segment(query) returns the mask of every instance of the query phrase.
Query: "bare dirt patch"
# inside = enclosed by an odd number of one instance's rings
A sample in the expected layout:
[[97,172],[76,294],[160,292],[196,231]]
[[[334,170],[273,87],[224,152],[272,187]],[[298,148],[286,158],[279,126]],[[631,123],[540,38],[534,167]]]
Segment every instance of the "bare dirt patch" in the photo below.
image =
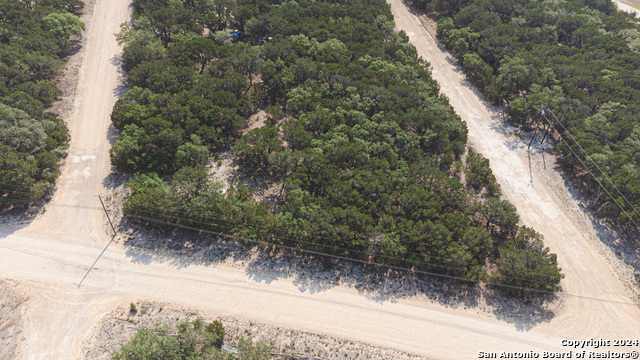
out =
[[[238,177],[239,165],[238,165],[231,149],[227,149],[221,152],[216,153],[214,157],[210,159],[207,166],[209,169],[210,179],[215,182],[220,183],[225,191],[229,189],[230,185],[238,181]],[[264,126],[267,118],[267,113],[263,110],[261,110],[249,117],[247,126],[241,133],[245,135],[250,132],[250,131]]]
[[276,211],[281,200],[279,196],[282,186],[282,182],[278,177],[262,176],[258,174],[249,174],[242,171],[231,149],[228,149],[217,154],[217,157],[212,158],[207,166],[210,180],[220,184],[224,192],[228,191],[232,185],[241,182],[253,189],[252,198],[259,203],[264,201],[269,204],[272,211]]
[[640,9],[640,0],[624,0],[620,1],[631,6],[637,9]]
[[[255,201],[268,203],[272,212],[277,212],[281,201],[282,180],[277,175],[269,174],[262,175],[254,173],[247,173],[243,172],[235,157],[231,148],[229,148],[221,152],[216,153],[214,157],[210,159],[207,166],[211,180],[220,184],[225,192],[229,189],[231,185],[241,182],[253,189],[252,197]],[[252,130],[265,126],[267,122],[267,113],[263,110],[261,110],[249,117],[247,126],[242,132],[244,136]]]
[[267,114],[264,110],[260,110],[249,118],[248,126],[243,130],[243,135],[247,134],[248,133],[252,130],[265,126],[265,125],[267,118]]
[[228,149],[217,154],[216,158],[210,159],[210,163],[208,164],[209,174],[209,178],[213,181],[219,183],[226,192],[237,177],[239,166],[236,162],[231,149]]
[[367,344],[314,333],[302,330],[279,327],[230,316],[209,314],[185,307],[177,307],[169,304],[152,301],[137,300],[133,302],[137,309],[137,313],[131,313],[128,305],[123,305],[103,317],[88,338],[83,347],[83,359],[100,360],[110,359],[113,352],[119,350],[120,345],[130,340],[138,329],[143,327],[152,329],[158,323],[170,325],[175,333],[177,324],[186,320],[195,320],[198,316],[207,322],[218,320],[224,324],[226,333],[225,344],[233,346],[238,343],[239,337],[248,338],[269,344],[272,348],[272,352],[310,356],[326,359],[393,359],[404,360],[423,359],[425,358],[399,351],[377,347]]
[[0,279],[0,358],[5,359],[13,359],[24,353],[21,345],[25,338],[23,331],[23,318],[27,310],[26,302],[30,299],[27,295],[20,291],[16,281]]
[[[126,227],[128,227],[121,208],[133,191],[125,184],[131,179],[131,176],[127,174],[117,173],[113,172],[104,181],[108,190],[106,193],[101,195],[110,218],[118,231],[120,232],[120,227],[126,233]],[[104,227],[109,234],[112,234],[111,226],[105,213],[104,220]]]

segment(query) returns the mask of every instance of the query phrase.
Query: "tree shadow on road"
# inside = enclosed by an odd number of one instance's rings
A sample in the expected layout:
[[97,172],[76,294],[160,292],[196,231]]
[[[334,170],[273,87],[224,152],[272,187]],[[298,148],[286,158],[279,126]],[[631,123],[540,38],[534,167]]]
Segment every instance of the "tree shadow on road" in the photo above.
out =
[[18,199],[14,199],[10,197],[0,197],[0,240],[5,238],[25,228],[29,227],[34,220],[41,214],[45,212],[47,207],[52,204],[51,199],[55,190],[53,188],[45,198],[32,203],[26,200]]
[[161,263],[180,269],[192,266],[215,266],[227,262],[232,263],[250,260],[251,254],[241,245],[234,241],[187,231],[173,231],[162,229],[149,229],[143,228],[124,218],[120,222],[120,228],[129,227],[128,231],[121,235],[126,247],[126,254],[132,262],[144,264]]
[[179,230],[152,230],[129,224],[130,230],[120,236],[125,239],[126,254],[134,263],[143,264],[161,263],[180,269],[196,266],[235,268],[244,272],[251,281],[268,285],[279,281],[290,282],[302,293],[317,294],[339,287],[353,288],[367,299],[380,303],[393,303],[403,299],[415,299],[438,304],[446,308],[491,314],[500,320],[513,325],[519,330],[528,331],[541,323],[550,321],[556,314],[548,309],[558,302],[555,296],[543,296],[525,300],[507,295],[486,286],[454,280],[437,276],[427,276],[408,271],[396,270],[380,265],[363,264],[327,257],[304,254],[297,250],[285,249],[272,245],[260,245],[200,232]]
[[537,294],[528,298],[524,299],[518,297],[511,298],[507,295],[498,294],[497,296],[490,296],[486,298],[489,306],[494,309],[492,312],[496,318],[510,324],[513,324],[518,331],[528,331],[534,328],[541,323],[549,323],[556,315],[556,309],[562,301],[559,294]]
[[118,99],[122,98],[131,87],[127,80],[127,76],[126,72],[122,68],[122,59],[120,54],[118,54],[109,59],[109,62],[118,69],[118,81],[117,86],[113,89],[113,93]]
[[34,217],[29,217],[23,213],[10,214],[0,213],[0,240],[1,240],[29,226],[34,219]]

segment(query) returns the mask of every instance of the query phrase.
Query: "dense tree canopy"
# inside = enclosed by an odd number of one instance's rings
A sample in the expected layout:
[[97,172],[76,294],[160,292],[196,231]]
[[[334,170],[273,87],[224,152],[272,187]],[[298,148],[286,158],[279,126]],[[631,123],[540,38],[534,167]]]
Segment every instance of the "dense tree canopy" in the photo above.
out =
[[[465,157],[467,127],[440,93],[437,85],[403,33],[395,33],[390,8],[381,0],[341,2],[332,1],[268,2],[241,0],[223,11],[215,5],[199,7],[189,1],[136,0],[134,28],[124,24],[119,37],[124,43],[123,65],[133,88],[115,105],[112,115],[113,125],[123,133],[111,151],[112,163],[120,170],[140,172],[130,184],[133,194],[123,208],[127,216],[200,227],[240,236],[248,241],[267,241],[307,250],[449,274],[473,280],[488,278],[487,265],[502,259],[500,249],[518,250],[512,240],[522,232],[514,206],[498,198],[500,190],[485,158],[472,151]],[[225,191],[209,180],[205,154],[231,148],[243,172],[273,182],[281,182],[281,205],[274,211],[265,203],[253,201],[252,190],[239,181]],[[533,276],[524,278],[505,262],[505,273],[495,281],[524,284],[528,288],[554,289],[562,277],[551,253],[541,248],[529,259],[517,258],[512,262]],[[269,112],[268,124],[245,133],[247,116],[266,106]],[[456,179],[466,157],[469,189]],[[537,273],[557,277],[534,282]],[[228,28],[243,29],[243,35],[230,35]]]
[[13,205],[17,201],[31,202],[39,199],[48,193],[59,173],[58,159],[64,155],[68,142],[67,128],[63,121],[44,111],[62,94],[52,81],[58,74],[64,58],[71,49],[71,37],[79,37],[84,25],[77,16],[85,4],[77,0],[53,0],[30,2],[11,0],[0,0],[0,198]]
[[[534,0],[502,1],[475,0],[463,1],[427,0],[413,0],[417,6],[442,16],[438,22],[438,36],[455,53],[469,76],[492,101],[507,103],[507,114],[516,122],[538,121],[542,104],[552,110],[557,120],[547,111],[546,115],[563,137],[567,139],[569,146],[558,140],[557,147],[564,160],[564,164],[579,185],[593,193],[591,205],[603,215],[617,217],[625,224],[631,223],[616,202],[639,223],[640,217],[632,208],[640,209],[640,57],[640,26],[635,15],[617,11],[615,4],[609,0],[538,1]],[[616,198],[607,197],[598,182],[602,183]],[[584,166],[573,155],[572,150],[581,156]],[[585,171],[585,167],[596,176],[597,180]],[[585,150],[593,160],[588,159],[581,149]],[[610,183],[600,170],[609,178]]]

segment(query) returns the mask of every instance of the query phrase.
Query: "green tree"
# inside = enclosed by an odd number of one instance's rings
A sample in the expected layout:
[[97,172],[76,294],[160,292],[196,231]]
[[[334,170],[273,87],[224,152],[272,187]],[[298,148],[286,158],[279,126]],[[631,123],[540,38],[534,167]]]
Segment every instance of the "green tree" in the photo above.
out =
[[455,26],[453,21],[454,20],[449,17],[444,17],[440,19],[439,18],[437,25],[437,35],[446,43],[450,42],[449,41],[449,37],[451,33],[451,31],[455,29]]
[[499,283],[508,285],[514,287],[506,288],[508,292],[523,295],[528,295],[535,294],[535,290],[551,291],[555,291],[563,277],[557,264],[557,256],[553,254],[529,250],[514,250],[506,248],[500,250],[500,256],[497,260],[498,273],[493,276],[492,280]]
[[209,150],[207,146],[202,145],[202,140],[195,134],[190,135],[190,141],[183,144],[178,147],[176,154],[176,164],[179,169],[185,166],[194,166],[200,164],[204,164],[208,160],[209,156]]
[[283,150],[282,141],[280,137],[278,128],[269,126],[265,126],[251,131],[238,140],[233,150],[240,162],[253,169],[263,169],[270,165],[270,154]]
[[480,56],[475,53],[466,53],[463,57],[463,65],[471,79],[473,79],[479,87],[483,88],[490,84],[493,79],[493,70],[490,65],[485,62]]
[[473,148],[469,147],[466,161],[467,165],[465,171],[467,185],[479,192],[486,190],[486,195],[492,197],[499,196],[501,192],[496,179],[491,170],[489,162],[483,155],[476,152]]
[[85,29],[85,24],[75,15],[71,13],[52,13],[42,18],[42,23],[45,29],[47,29],[53,36],[62,49],[66,52],[69,48],[69,38],[72,36],[80,36]]
[[112,165],[123,170],[126,169],[136,170],[140,168],[139,162],[141,161],[141,155],[142,147],[138,140],[140,138],[144,136],[144,131],[134,124],[130,124],[125,126],[124,130],[121,135],[116,145],[109,150],[111,162]]
[[215,338],[214,344],[217,348],[221,348],[223,344],[225,335],[225,331],[224,326],[220,321],[216,320],[213,321],[213,322],[207,325],[206,330],[206,331],[211,333],[214,334]]
[[519,91],[526,90],[531,83],[531,71],[524,59],[516,57],[515,58],[505,57],[501,62],[498,72],[496,83],[501,92],[509,96],[517,95]]
[[76,15],[83,10],[85,5],[83,1],[77,0],[42,0],[37,3],[42,6],[49,6],[54,8],[57,10],[64,12],[68,12],[76,14]]
[[28,114],[21,110],[12,108],[0,103],[0,142],[8,145],[18,152],[31,152],[43,147],[45,144],[46,134],[41,123],[30,118]]
[[463,235],[462,234],[461,241],[477,259],[479,254],[480,257],[490,255],[493,248],[494,242],[489,233],[484,229],[472,226],[465,228]]
[[248,339],[241,338],[238,345],[238,349],[241,359],[252,360],[267,360],[272,358],[271,353],[271,349],[268,345],[259,342],[254,344],[250,338]]
[[138,330],[132,340],[122,346],[120,350],[115,352],[112,358],[115,360],[143,360],[147,359],[170,360],[178,359],[178,349],[175,337],[162,336],[170,331],[168,326],[164,326],[156,325],[153,330],[142,328]]
[[491,233],[500,235],[503,239],[515,235],[517,230],[517,225],[519,221],[515,206],[505,200],[501,200],[495,197],[489,197],[484,203],[482,207],[482,213],[486,219],[486,227]]
[[[217,321],[205,326],[203,319],[198,318],[193,321],[184,321],[176,325],[177,332],[175,336],[170,333],[172,329],[167,325],[156,324],[153,329],[142,328],[138,330],[132,339],[121,347],[119,351],[114,352],[112,359],[117,360],[145,360],[149,359],[160,360],[194,360],[231,359],[252,360],[271,359],[270,348],[266,345],[259,342],[254,345],[252,341],[241,338],[238,345],[239,357],[221,352],[218,347],[223,343],[224,329],[221,323]],[[211,331],[214,327],[216,331]]]
[[210,186],[207,171],[203,165],[198,165],[194,167],[184,167],[175,173],[172,180],[171,187],[174,195],[180,197],[173,202],[179,204],[190,201],[198,196],[199,194]]
[[67,44],[69,36],[78,35],[83,26],[75,21],[76,17],[66,12],[79,12],[83,5],[81,1],[73,0],[44,0],[28,2],[1,2],[0,7],[0,184],[0,196],[5,200],[0,206],[0,211],[24,203],[36,201],[48,195],[59,173],[59,159],[64,156],[68,141],[68,132],[64,121],[44,112],[62,93],[55,85],[54,80],[64,62],[59,58],[67,54],[67,49],[60,46]]

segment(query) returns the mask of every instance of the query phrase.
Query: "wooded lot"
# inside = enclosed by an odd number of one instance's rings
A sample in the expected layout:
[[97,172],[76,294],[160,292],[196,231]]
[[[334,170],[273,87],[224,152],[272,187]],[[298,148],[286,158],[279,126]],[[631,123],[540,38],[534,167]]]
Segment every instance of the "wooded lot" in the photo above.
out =
[[[640,185],[640,26],[635,15],[618,11],[611,0],[576,0],[566,1],[504,0],[495,1],[481,0],[455,1],[433,0],[413,0],[417,8],[439,15],[438,34],[447,47],[456,55],[469,76],[491,101],[507,104],[507,114],[511,120],[520,123],[534,123],[541,118],[540,110],[543,105],[551,109],[544,114],[567,142],[556,141],[563,165],[580,186],[591,194],[591,206],[601,215],[620,220],[621,224],[635,227],[631,220],[640,223]],[[574,152],[580,157],[584,165],[575,157]]]
[[[482,280],[542,290],[555,290],[562,278],[555,255],[542,245],[541,235],[521,225],[514,206],[499,198],[500,190],[485,158],[473,151],[465,158],[467,128],[445,99],[404,33],[396,33],[389,7],[383,0],[321,1],[262,1],[134,0],[134,27],[124,23],[119,38],[125,43],[123,65],[132,88],[115,106],[112,115],[113,125],[123,133],[111,152],[112,164],[120,170],[138,173],[129,185],[134,192],[123,208],[126,215],[160,227],[160,222],[190,226],[237,236],[249,242],[260,241],[321,253],[445,274],[469,280]],[[254,201],[251,188],[238,181],[225,191],[210,180],[206,166],[211,154],[230,148],[244,173],[264,181],[282,183],[281,204],[274,212],[267,203]],[[242,135],[249,116],[261,108],[268,111],[268,124]],[[231,34],[229,29],[239,29],[243,35]],[[460,180],[464,171],[468,188]]]
[[73,39],[79,39],[84,26],[77,16],[85,4],[77,0],[50,0],[36,1],[0,0],[0,206],[5,208],[19,203],[29,203],[40,199],[49,194],[59,173],[59,159],[65,155],[68,144],[68,129],[62,120],[46,112],[47,108],[63,94],[52,81],[60,72],[64,60],[72,51]]

